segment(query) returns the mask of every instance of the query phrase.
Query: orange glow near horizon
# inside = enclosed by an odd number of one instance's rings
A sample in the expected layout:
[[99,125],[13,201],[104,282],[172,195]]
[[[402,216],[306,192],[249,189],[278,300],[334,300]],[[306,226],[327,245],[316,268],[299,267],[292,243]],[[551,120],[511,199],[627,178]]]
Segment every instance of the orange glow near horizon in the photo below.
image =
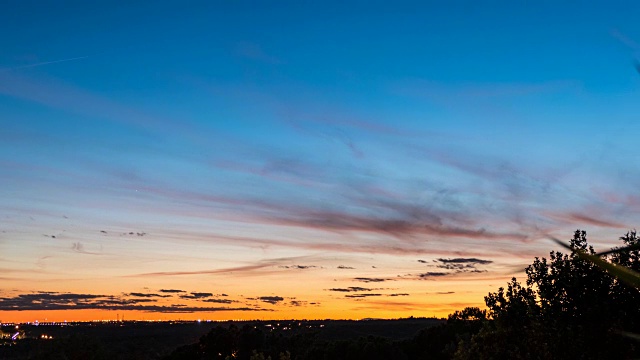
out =
[[[425,317],[444,317],[467,306],[483,306],[483,296],[506,283],[514,273],[522,274],[523,260],[506,253],[467,251],[462,253],[456,249],[473,249],[483,240],[461,239],[456,247],[440,250],[445,244],[429,243],[435,250],[398,253],[395,249],[374,254],[352,251],[337,251],[334,246],[298,247],[296,243],[258,248],[249,240],[237,243],[235,236],[220,242],[206,241],[206,235],[183,234],[182,246],[176,247],[171,232],[162,230],[143,235],[110,229],[98,232],[77,228],[52,238],[52,247],[34,247],[25,252],[24,243],[6,243],[3,248],[17,260],[10,268],[6,268],[0,298],[5,310],[0,311],[0,320],[14,322],[115,320],[120,314],[130,320],[147,320],[320,319],[347,319]],[[62,241],[72,244],[71,251],[60,251],[55,244]],[[319,237],[315,231],[306,233],[293,229],[300,238]],[[385,235],[388,244],[400,243],[400,239]],[[28,242],[30,237],[18,234],[14,238]],[[373,242],[378,241],[370,235],[357,234]]]
[[6,311],[0,312],[0,321],[4,323],[51,322],[74,322],[130,320],[141,321],[198,320],[224,321],[233,320],[277,320],[288,319],[321,320],[325,319],[342,320],[358,320],[368,318],[393,319],[412,317],[445,318],[454,311],[469,306],[483,307],[484,303],[480,302],[458,303],[459,307],[451,307],[450,310],[434,303],[431,308],[417,309],[413,303],[408,306],[404,303],[399,303],[401,310],[395,310],[392,302],[385,305],[389,309],[385,309],[381,306],[371,311],[353,311],[337,309],[312,309],[300,311],[283,312],[253,312],[249,313],[240,311],[203,312],[183,313],[159,313],[135,311],[101,310],[49,310],[27,311]]
[[[320,319],[344,319],[383,318],[388,319],[414,317],[445,317],[454,311],[469,306],[484,307],[483,297],[487,292],[497,290],[491,288],[492,284],[505,284],[509,277],[501,277],[487,280],[463,278],[445,281],[427,280],[390,280],[386,282],[353,284],[351,280],[344,286],[335,285],[342,282],[332,279],[325,283],[334,287],[323,286],[320,291],[311,286],[301,286],[295,288],[296,292],[289,291],[276,295],[269,295],[261,297],[246,295],[201,293],[202,299],[187,299],[182,297],[191,297],[196,292],[168,293],[152,292],[148,290],[144,292],[123,294],[120,299],[127,301],[141,299],[153,301],[140,305],[174,306],[178,304],[194,308],[187,312],[160,312],[118,309],[49,310],[0,311],[0,322],[25,322],[100,321],[121,319],[130,320],[212,320],[216,321],[235,320]],[[197,311],[197,308],[207,306],[222,308],[249,308],[257,311]],[[257,283],[252,293],[263,294],[267,293]],[[277,285],[278,279],[272,275],[268,285]],[[146,298],[141,295],[161,295],[165,298]],[[73,294],[70,292],[61,292],[56,294]],[[89,299],[78,302],[89,302],[94,300]],[[29,292],[36,297],[39,293]],[[24,296],[23,292],[16,297]]]

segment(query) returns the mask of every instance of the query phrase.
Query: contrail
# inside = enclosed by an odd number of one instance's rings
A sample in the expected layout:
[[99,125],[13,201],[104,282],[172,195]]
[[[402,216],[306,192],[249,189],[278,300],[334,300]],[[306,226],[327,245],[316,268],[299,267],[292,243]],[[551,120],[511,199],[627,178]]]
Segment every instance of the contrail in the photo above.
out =
[[614,30],[611,30],[610,34],[619,41],[630,49],[636,51],[640,51],[640,44],[630,38],[616,29],[612,29]]
[[77,57],[66,59],[51,61],[32,64],[0,69],[0,72],[4,72],[21,69],[28,68],[36,67],[46,65],[58,63],[84,59],[88,58],[90,56],[84,56],[80,57]]

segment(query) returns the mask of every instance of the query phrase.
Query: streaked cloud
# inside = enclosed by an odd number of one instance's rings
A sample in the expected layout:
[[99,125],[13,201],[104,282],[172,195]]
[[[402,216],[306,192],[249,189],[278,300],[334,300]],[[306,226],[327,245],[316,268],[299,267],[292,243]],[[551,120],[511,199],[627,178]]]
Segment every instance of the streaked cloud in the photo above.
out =
[[[135,299],[112,296],[93,294],[83,294],[48,292],[37,292],[39,293],[21,294],[11,297],[0,297],[0,310],[5,311],[30,311],[34,310],[38,311],[49,310],[109,310],[132,311],[167,313],[184,313],[207,312],[230,311],[263,311],[261,308],[250,307],[199,307],[187,306],[183,304],[163,305],[145,305],[145,303],[156,302],[156,300],[147,298],[143,299]],[[271,311],[269,309],[265,309],[264,311]]]
[[283,301],[284,299],[283,297],[277,296],[262,296],[257,298],[257,300],[271,304],[276,304]]
[[191,292],[190,294],[186,295],[179,295],[180,298],[185,299],[199,299],[208,298],[213,296],[213,293],[201,292]]
[[383,296],[382,294],[376,293],[360,293],[358,294],[347,294],[343,297],[348,298],[359,298],[378,297]]
[[329,291],[338,292],[361,292],[365,291],[382,290],[380,289],[376,289],[360,287],[349,287],[347,288],[334,288],[328,289]]
[[393,280],[391,279],[380,278],[362,277],[357,277],[353,280],[368,283],[372,283],[383,282]]
[[154,298],[152,297],[162,298],[171,297],[171,295],[164,295],[152,293],[143,293],[133,292],[126,295],[133,297]]

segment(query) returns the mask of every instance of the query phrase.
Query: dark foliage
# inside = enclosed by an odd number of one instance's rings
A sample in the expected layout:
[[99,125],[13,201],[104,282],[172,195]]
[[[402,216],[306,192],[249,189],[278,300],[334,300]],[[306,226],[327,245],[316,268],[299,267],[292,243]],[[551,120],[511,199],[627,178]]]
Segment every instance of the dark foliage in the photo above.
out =
[[[575,250],[570,254],[551,252],[549,258],[537,258],[526,270],[527,279],[524,287],[514,277],[507,287],[485,297],[490,319],[470,341],[462,343],[456,354],[456,359],[622,359],[640,356],[637,342],[620,335],[619,331],[639,332],[640,318],[640,293],[637,289],[620,282],[590,262],[579,258]],[[607,259],[614,263],[636,269],[640,266],[638,250],[622,253],[614,253]],[[570,242],[571,247],[595,255],[593,248],[587,244],[586,232],[577,230]],[[634,230],[621,238],[625,245],[637,244],[639,240]]]

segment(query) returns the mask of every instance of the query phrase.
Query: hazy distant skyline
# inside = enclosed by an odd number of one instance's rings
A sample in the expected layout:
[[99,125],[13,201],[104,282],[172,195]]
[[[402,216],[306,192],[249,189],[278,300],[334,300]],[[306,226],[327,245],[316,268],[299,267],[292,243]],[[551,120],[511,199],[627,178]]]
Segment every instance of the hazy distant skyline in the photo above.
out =
[[620,235],[637,226],[640,209],[640,161],[636,147],[640,109],[640,77],[632,64],[640,55],[640,30],[636,24],[640,5],[630,2],[575,4],[548,2],[525,4],[497,2],[404,3],[391,6],[380,3],[292,2],[269,5],[252,2],[161,2],[118,5],[111,3],[44,3],[26,1],[3,4],[0,17],[0,153],[0,321],[108,319],[121,312],[129,319],[352,318],[422,316],[443,316],[464,306],[482,306],[484,296],[517,275],[537,256],[546,256],[554,246],[544,234],[569,240],[576,228],[587,229],[590,241],[600,248],[613,246]]

